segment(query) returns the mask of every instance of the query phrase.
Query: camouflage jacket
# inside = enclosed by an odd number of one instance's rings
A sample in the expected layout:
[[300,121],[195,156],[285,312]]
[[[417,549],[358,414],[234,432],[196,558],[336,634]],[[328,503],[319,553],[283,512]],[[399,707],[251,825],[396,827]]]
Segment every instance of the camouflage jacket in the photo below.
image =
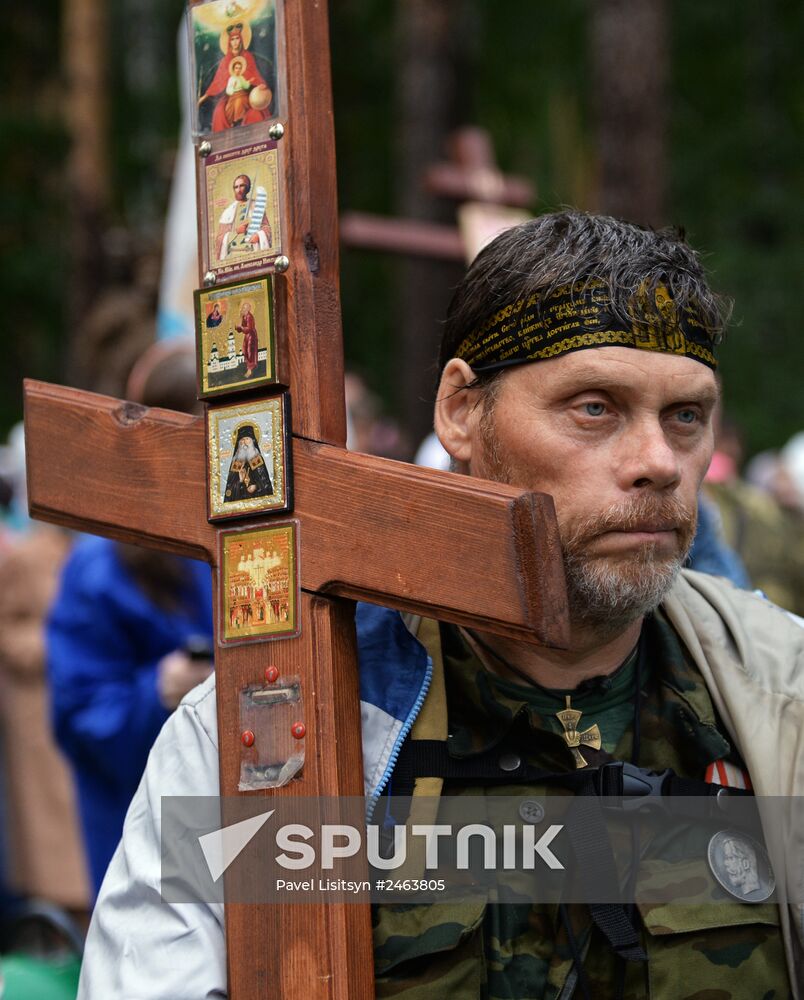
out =
[[764,592],[770,600],[796,614],[804,616],[804,517],[798,512],[783,508],[768,494],[742,481],[723,484],[707,484],[706,492],[717,506],[722,524],[723,539],[737,554],[745,566],[753,586]]
[[[378,996],[421,998],[450,994],[453,998],[562,998],[574,995],[570,946],[555,905],[504,905],[482,901],[471,904],[375,908],[375,959]],[[718,888],[713,878],[700,879],[700,869],[678,889],[678,905],[641,905],[640,912],[648,966],[625,965],[625,998],[764,997],[781,1000],[791,995],[776,904],[717,904]],[[563,696],[500,680],[486,670],[454,629],[442,627],[438,635],[429,623],[419,634],[435,662],[443,659],[451,755],[467,758],[503,741],[521,749],[533,763],[552,770],[566,770],[576,766],[555,713],[563,707]],[[647,628],[649,670],[640,679],[642,698],[639,764],[654,771],[670,767],[679,775],[703,779],[707,764],[719,760],[742,763],[714,709],[705,681],[664,614],[658,613]],[[611,757],[628,760],[632,751],[633,657],[596,692],[577,693],[572,705],[591,722],[599,721],[603,739],[602,751],[582,749],[591,766]],[[615,996],[616,959],[583,907],[573,905],[569,912],[592,995],[601,1000]],[[423,738],[433,737],[433,710],[421,716]],[[662,879],[662,868],[645,864],[640,880]],[[545,796],[547,788],[508,789],[511,794]],[[443,794],[457,793],[448,784]]]

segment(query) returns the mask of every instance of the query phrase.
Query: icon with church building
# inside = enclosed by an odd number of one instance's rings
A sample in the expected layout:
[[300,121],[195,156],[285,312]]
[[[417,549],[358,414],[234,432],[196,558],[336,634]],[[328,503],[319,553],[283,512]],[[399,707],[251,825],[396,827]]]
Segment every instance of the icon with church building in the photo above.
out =
[[237,391],[241,391],[276,382],[271,278],[265,278],[195,292],[199,377],[199,398]]

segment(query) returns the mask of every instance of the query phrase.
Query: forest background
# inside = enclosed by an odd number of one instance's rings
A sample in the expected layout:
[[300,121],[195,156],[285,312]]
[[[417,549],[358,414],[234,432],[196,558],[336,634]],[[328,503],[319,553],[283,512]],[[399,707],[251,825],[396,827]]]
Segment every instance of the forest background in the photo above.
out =
[[[804,260],[804,83],[800,55],[804,34],[804,5],[787,0],[421,0],[333,0],[330,6],[340,208],[454,224],[455,204],[422,190],[421,173],[444,156],[446,137],[458,126],[475,125],[489,131],[501,170],[528,178],[535,185],[534,213],[564,205],[606,211],[643,223],[682,225],[694,246],[702,248],[716,289],[735,298],[734,323],[721,355],[727,412],[742,425],[748,453],[779,446],[804,425],[800,301]],[[126,366],[152,335],[161,248],[179,121],[176,39],[182,0],[39,0],[37,4],[13,3],[0,43],[5,74],[0,117],[0,299],[6,322],[6,345],[0,369],[0,435],[21,418],[21,377],[32,376],[118,394]],[[457,264],[345,248],[341,257],[346,363],[362,374],[414,445],[428,430],[439,323],[462,268]]]

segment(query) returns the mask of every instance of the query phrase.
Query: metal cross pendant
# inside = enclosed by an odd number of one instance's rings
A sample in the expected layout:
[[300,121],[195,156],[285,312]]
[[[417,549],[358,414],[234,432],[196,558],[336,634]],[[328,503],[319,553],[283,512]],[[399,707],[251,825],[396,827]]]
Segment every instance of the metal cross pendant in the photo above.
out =
[[575,760],[576,768],[584,768],[588,763],[578,748],[582,745],[591,747],[596,750],[601,749],[602,743],[599,727],[595,724],[583,732],[578,732],[578,724],[583,713],[571,707],[571,696],[566,695],[566,708],[555,714],[564,728],[563,738],[571,750]]

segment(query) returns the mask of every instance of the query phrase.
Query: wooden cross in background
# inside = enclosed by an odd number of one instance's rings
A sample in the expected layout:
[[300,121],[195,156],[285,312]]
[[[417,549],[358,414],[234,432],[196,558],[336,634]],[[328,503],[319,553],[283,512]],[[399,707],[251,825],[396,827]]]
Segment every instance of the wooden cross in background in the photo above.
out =
[[[294,516],[300,520],[301,636],[295,639],[216,648],[221,794],[237,795],[240,766],[239,693],[261,679],[267,662],[301,678],[307,725],[305,766],[300,778],[279,790],[247,794],[283,797],[363,794],[358,683],[352,603],[341,598],[358,598],[482,629],[559,646],[567,639],[566,606],[562,564],[551,498],[516,489],[345,451],[345,417],[338,279],[336,188],[326,4],[286,0],[287,100],[283,224],[290,269],[275,279],[275,325],[289,380],[293,409]],[[28,381],[25,392],[29,499],[33,517],[210,562],[216,588],[221,586],[216,529],[206,519],[207,463],[202,419],[61,387]],[[267,995],[308,1000],[354,1000],[374,995],[369,907],[346,904],[288,906],[235,904],[226,907],[229,995],[234,1000],[252,1000]],[[271,522],[262,514],[249,527]]]
[[[423,171],[422,184],[428,192],[460,203],[471,202],[499,209],[511,208],[524,209],[532,205],[535,195],[534,187],[526,178],[504,175],[497,165],[490,134],[485,130],[475,127],[465,127],[454,132],[448,139],[449,160],[432,164]],[[465,242],[458,227],[416,219],[394,218],[362,212],[349,211],[342,214],[340,221],[340,235],[343,246],[438,259],[464,261],[467,257]]]

